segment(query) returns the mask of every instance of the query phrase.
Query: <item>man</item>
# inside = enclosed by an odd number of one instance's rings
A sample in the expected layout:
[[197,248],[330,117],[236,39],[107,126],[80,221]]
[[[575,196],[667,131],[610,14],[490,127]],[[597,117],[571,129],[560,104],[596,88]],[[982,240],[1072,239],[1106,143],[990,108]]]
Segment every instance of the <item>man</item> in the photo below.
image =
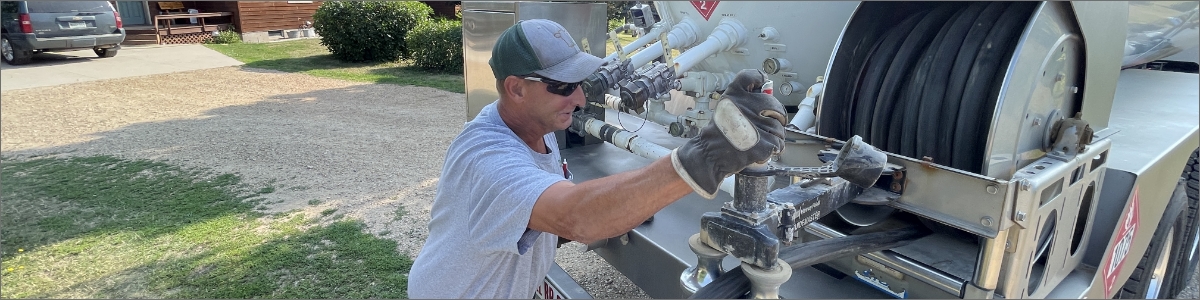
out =
[[693,191],[712,199],[722,179],[754,162],[764,162],[782,147],[784,117],[782,104],[767,94],[749,92],[762,87],[766,74],[753,70],[741,72],[725,93],[728,100],[719,100],[713,123],[671,154],[640,169],[575,184],[562,162],[553,131],[569,128],[575,108],[586,104],[578,83],[597,70],[603,60],[581,51],[563,26],[548,20],[525,20],[511,26],[497,39],[490,62],[501,99],[483,108],[449,146],[432,210],[428,238],[409,275],[408,294],[412,298],[530,298],[553,264],[558,236],[586,243],[626,233],[664,207]]

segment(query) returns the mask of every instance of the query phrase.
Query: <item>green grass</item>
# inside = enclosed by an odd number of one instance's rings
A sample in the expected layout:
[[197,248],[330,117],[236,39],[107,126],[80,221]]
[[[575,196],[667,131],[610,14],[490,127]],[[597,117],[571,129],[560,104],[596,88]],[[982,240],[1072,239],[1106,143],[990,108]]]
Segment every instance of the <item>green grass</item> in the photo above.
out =
[[463,74],[448,74],[425,71],[411,65],[411,61],[404,61],[381,63],[348,63],[337,60],[328,51],[326,47],[321,45],[318,39],[304,39],[293,41],[266,43],[210,44],[205,46],[244,63],[248,67],[309,74],[315,76],[363,82],[421,86],[430,87],[457,93],[464,93]]
[[0,222],[0,297],[7,298],[406,298],[406,277],[412,261],[395,251],[396,243],[364,233],[361,221],[340,221],[321,227],[297,213],[266,215],[252,211],[261,201],[255,197],[272,189],[244,185],[237,176],[183,168],[159,162],[98,156],[77,158],[0,159],[4,218]]

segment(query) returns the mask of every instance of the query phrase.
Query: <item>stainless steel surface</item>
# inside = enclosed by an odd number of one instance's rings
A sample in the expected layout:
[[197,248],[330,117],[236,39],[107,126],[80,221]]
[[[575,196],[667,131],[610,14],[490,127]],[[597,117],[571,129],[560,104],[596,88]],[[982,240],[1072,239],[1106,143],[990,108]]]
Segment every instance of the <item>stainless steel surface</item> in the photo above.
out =
[[1109,115],[1113,111],[1112,103],[1123,54],[1125,37],[1117,33],[1127,31],[1128,9],[1128,2],[1116,1],[1077,1],[1071,3],[1079,27],[1086,45],[1084,85],[1081,89],[1084,97],[1082,104],[1083,120],[1087,121],[1093,129],[1098,131],[1109,126]]
[[[718,211],[721,204],[732,199],[728,194],[719,193],[716,199],[708,200],[693,194],[684,197],[655,214],[653,221],[641,225],[630,231],[628,245],[614,242],[594,251],[654,298],[685,298],[691,295],[680,284],[678,275],[697,261],[695,255],[688,247],[686,241],[689,236],[699,232],[699,216],[705,212]],[[606,143],[573,148],[563,149],[562,156],[571,162],[571,167],[577,181],[589,180],[643,167],[651,161]],[[850,278],[837,279],[812,268],[793,269],[792,279],[781,287],[780,296],[784,298],[884,298],[888,296],[874,290],[865,288],[858,282]],[[646,126],[638,135],[654,139],[678,140],[665,133],[663,129]],[[738,266],[739,260],[727,257],[722,264],[727,270]],[[627,114],[621,119],[629,121]]]
[[[1129,1],[1128,29],[1122,63],[1123,67],[1134,66],[1161,59],[1187,51],[1194,53],[1196,49],[1200,47],[1200,31],[1197,27],[1200,20],[1198,13],[1200,2],[1192,1]],[[1190,61],[1195,62],[1196,58],[1192,57]]]
[[1010,179],[1016,170],[1043,156],[1043,140],[1053,123],[1052,113],[1057,111],[1059,116],[1071,117],[1078,108],[1076,104],[1083,95],[1073,92],[1073,88],[1083,85],[1082,79],[1084,48],[1083,41],[1074,25],[1069,2],[1043,2],[1028,23],[1006,71],[990,127],[983,175],[1001,179]]
[[511,12],[515,11],[516,5],[516,1],[464,1],[461,8],[463,12],[470,11],[481,11],[504,12]]
[[464,8],[463,13],[464,80],[467,102],[467,120],[473,119],[484,106],[498,99],[498,93],[496,89],[496,80],[488,63],[495,41],[503,31],[516,22],[516,15],[511,13],[468,10]]
[[[748,36],[740,51],[719,52],[696,65],[691,71],[726,72],[750,68],[759,69],[766,58],[784,58],[791,62],[792,70],[767,76],[778,84],[796,80],[804,89],[815,83],[815,77],[823,75],[834,45],[840,35],[840,30],[858,5],[857,1],[783,1],[779,2],[767,1],[708,2],[715,7],[707,21],[689,1],[656,1],[655,5],[663,19],[674,24],[686,18],[696,23],[702,43],[724,18],[734,18],[746,27]],[[776,98],[786,105],[797,105],[804,97],[803,92],[790,95],[775,94]],[[764,27],[775,27],[778,31],[778,39],[770,41],[757,37]]]
[[588,292],[573,279],[556,262],[550,270],[545,280],[550,284],[560,293],[559,296],[568,299],[591,299],[593,298]]
[[485,2],[463,2],[463,25],[464,81],[467,99],[467,116],[470,120],[485,106],[498,99],[496,88],[496,80],[488,63],[493,46],[500,33],[520,20],[537,19],[548,19],[563,25],[583,50],[599,57],[605,57],[606,21],[606,3],[532,2],[510,1],[487,1]]
[[[1012,222],[1007,218],[1011,213],[1013,198],[1008,196],[1012,191],[1009,181],[996,179],[888,153],[888,163],[905,167],[905,190],[898,200],[889,206],[913,213],[968,232],[987,237],[995,237],[998,231],[1011,226]],[[803,151],[783,151],[780,161],[808,161],[811,154]],[[788,130],[787,139],[801,141],[820,141],[825,138],[811,134]],[[811,149],[814,145],[796,144]]]
[[[940,271],[926,266],[897,254],[891,250],[863,254],[861,255],[876,263],[916,279],[954,297],[960,297],[964,280],[953,277]],[[846,235],[820,223],[815,222],[804,228],[806,232],[822,239],[841,237]],[[852,274],[852,271],[840,270],[844,273]],[[943,298],[947,295],[943,295],[935,298]],[[913,243],[921,243],[920,239]]]
[[977,269],[974,273],[972,281],[975,286],[982,289],[990,291],[995,291],[997,287],[1005,254],[1005,246],[1007,242],[1007,231],[1001,231],[997,238],[989,238],[984,240],[977,264]]
[[[692,295],[681,286],[678,275],[697,261],[695,254],[688,247],[686,238],[699,232],[699,216],[706,212],[719,211],[722,204],[733,199],[728,194],[720,192],[714,200],[707,200],[695,194],[688,195],[656,213],[653,221],[641,225],[629,232],[627,244],[615,242],[606,243],[605,247],[594,251],[654,298],[685,298]],[[628,152],[610,144],[605,143],[562,150],[562,156],[571,162],[571,167],[577,182],[601,177],[639,168],[649,164],[652,160]],[[784,298],[884,298],[888,295],[863,287],[861,283],[849,277],[837,279],[813,268],[793,269],[792,280],[780,287],[780,296]],[[670,149],[680,146],[687,139],[673,137],[661,126],[650,123],[643,123],[640,118],[606,109],[608,122],[635,132],[641,137]],[[727,270],[740,266],[737,259],[726,257],[721,265]]]
[[[1111,119],[1111,127],[1120,131],[1111,136],[1112,148],[1108,157],[1110,173],[1117,171],[1133,182],[1133,186],[1128,189],[1113,189],[1106,187],[1103,191],[1104,197],[1116,198],[1123,207],[1135,187],[1140,200],[1139,218],[1140,224],[1156,224],[1163,214],[1178,177],[1191,152],[1200,147],[1200,139],[1197,134],[1200,127],[1200,100],[1200,76],[1193,74],[1130,69],[1120,71],[1121,77],[1116,90]],[[1153,234],[1136,234],[1129,255],[1135,259],[1126,259],[1116,282],[1119,286],[1132,273],[1138,258],[1144,253]],[[1099,264],[1100,257],[1107,257],[1113,249],[1105,249],[1102,255],[1088,260]],[[1089,297],[1111,297],[1100,292],[1089,293]],[[1102,237],[1110,245],[1116,234]],[[1091,286],[1103,286],[1098,275]]]
[[[1055,158],[1047,156],[1019,170],[1012,180],[1018,183],[1016,214],[1026,216],[1024,220],[1017,219],[1017,225],[1009,229],[1010,233],[998,242],[1007,243],[1009,255],[1004,256],[1004,267],[1000,271],[1001,280],[996,292],[1007,298],[1042,298],[1051,292],[1083,259],[1084,253],[1072,248],[1071,244],[1087,245],[1088,233],[1094,223],[1076,218],[1082,210],[1093,211],[1096,201],[1085,201],[1081,198],[1089,195],[1085,191],[1090,187],[1099,190],[1103,187],[1101,179],[1106,171],[1105,161],[1092,159],[1110,151],[1111,142],[1107,140],[1101,140],[1088,145],[1088,149],[1075,158],[1065,162]],[[1073,241],[1075,230],[1081,230],[1080,241]],[[1080,207],[1083,202],[1092,203],[1087,207]]]

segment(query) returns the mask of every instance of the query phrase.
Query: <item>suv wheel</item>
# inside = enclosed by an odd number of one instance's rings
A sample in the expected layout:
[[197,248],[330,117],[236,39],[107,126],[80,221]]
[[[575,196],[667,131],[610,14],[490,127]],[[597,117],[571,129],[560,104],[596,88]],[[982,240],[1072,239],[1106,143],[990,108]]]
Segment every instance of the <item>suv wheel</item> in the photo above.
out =
[[95,48],[93,49],[97,56],[103,58],[113,57],[117,54],[118,50],[117,48]]
[[30,51],[18,48],[15,44],[11,43],[8,37],[2,37],[2,57],[4,62],[10,65],[19,65],[28,63],[31,59],[31,55]]

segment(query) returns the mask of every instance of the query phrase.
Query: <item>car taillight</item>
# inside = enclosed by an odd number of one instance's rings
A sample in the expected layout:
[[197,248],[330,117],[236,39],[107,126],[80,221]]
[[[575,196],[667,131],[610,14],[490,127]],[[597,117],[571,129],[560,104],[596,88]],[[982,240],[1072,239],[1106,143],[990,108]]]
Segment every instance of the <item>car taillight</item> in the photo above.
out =
[[123,28],[123,22],[119,12],[115,11],[113,11],[116,23],[116,27],[119,28]]
[[25,13],[20,13],[19,16],[19,20],[22,32],[25,33],[33,33],[31,22],[29,14]]

